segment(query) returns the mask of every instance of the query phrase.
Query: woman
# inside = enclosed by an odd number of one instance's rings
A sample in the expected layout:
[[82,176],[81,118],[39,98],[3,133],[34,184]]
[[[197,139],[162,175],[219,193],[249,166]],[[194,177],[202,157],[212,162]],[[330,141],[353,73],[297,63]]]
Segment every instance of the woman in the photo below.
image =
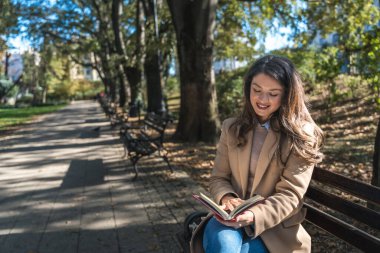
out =
[[232,253],[247,252],[273,252],[277,253],[296,252],[311,252],[311,242],[310,237],[301,224],[304,219],[306,210],[302,208],[304,195],[310,182],[314,165],[321,161],[322,155],[320,149],[323,137],[321,129],[315,124],[305,104],[304,97],[303,85],[299,75],[291,61],[283,57],[268,55],[257,60],[249,70],[245,78],[244,85],[245,102],[241,115],[237,118],[231,118],[224,121],[213,170],[210,182],[210,192],[216,202],[221,204],[225,210],[232,210],[240,203],[256,194],[265,197],[265,201],[251,208],[237,217],[234,221],[226,222],[209,215],[198,227],[194,233],[191,242],[191,252],[219,253],[224,252]]

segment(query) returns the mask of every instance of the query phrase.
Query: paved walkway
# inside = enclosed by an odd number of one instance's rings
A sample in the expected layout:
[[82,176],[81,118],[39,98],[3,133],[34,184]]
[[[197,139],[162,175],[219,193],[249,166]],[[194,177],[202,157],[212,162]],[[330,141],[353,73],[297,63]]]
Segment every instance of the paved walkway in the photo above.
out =
[[191,197],[191,193],[200,191],[201,187],[180,170],[170,174],[164,162],[155,158],[141,159],[139,179],[132,182],[134,174],[130,163],[123,158],[123,149],[118,140],[117,129],[112,129],[97,103],[90,101],[74,103],[56,113],[43,116],[36,122],[8,136],[0,138],[0,253],[77,253],[166,252],[182,252],[174,235],[181,230],[184,216],[199,207]]

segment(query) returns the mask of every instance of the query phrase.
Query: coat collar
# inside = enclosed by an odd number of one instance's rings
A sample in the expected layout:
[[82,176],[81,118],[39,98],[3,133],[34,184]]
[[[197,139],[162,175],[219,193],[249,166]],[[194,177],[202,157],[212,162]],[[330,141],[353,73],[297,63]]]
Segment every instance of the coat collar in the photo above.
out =
[[[263,144],[258,160],[253,183],[252,188],[252,194],[256,188],[261,180],[272,158],[279,143],[280,135],[279,133],[274,131],[270,128],[266,137]],[[250,159],[252,149],[253,141],[253,129],[247,133],[247,142],[245,146],[238,149],[238,166],[240,174],[240,182],[242,189],[243,197],[246,197],[248,182],[249,173]]]

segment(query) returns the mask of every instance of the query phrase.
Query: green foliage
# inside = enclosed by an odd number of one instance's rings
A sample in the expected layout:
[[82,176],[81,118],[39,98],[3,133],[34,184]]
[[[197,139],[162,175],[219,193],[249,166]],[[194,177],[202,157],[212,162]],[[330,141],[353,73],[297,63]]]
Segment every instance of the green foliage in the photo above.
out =
[[[291,28],[291,35],[294,40],[294,47],[271,52],[286,56],[294,62],[302,76],[308,93],[322,94],[330,104],[344,98],[356,97],[360,89],[370,89],[374,94],[374,100],[379,100],[380,94],[380,29],[378,25],[380,18],[379,8],[370,1],[361,0],[297,1],[293,0],[287,1],[262,0],[256,1],[220,0],[218,4],[214,46],[213,50],[215,60],[226,59],[246,60],[250,62],[258,55],[263,54],[263,41],[268,32],[275,33],[283,26]],[[41,42],[52,41],[56,45],[54,50],[45,45],[41,49],[41,66],[27,67],[23,81],[23,86],[46,89],[50,97],[84,97],[91,88],[85,91],[74,88],[78,84],[72,84],[68,77],[67,55],[79,59],[82,54],[95,53],[112,70],[116,69],[121,57],[125,57],[131,65],[135,66],[139,60],[137,44],[136,1],[123,1],[124,7],[120,20],[127,54],[121,56],[112,52],[112,47],[106,46],[113,43],[113,34],[110,25],[111,1],[70,0],[44,1],[33,0],[29,1],[20,1],[20,6],[12,5],[9,0],[0,2],[0,34],[10,34],[8,28],[15,24],[15,15],[9,15],[14,10],[20,10],[20,18],[28,27],[28,33]],[[145,30],[148,40],[145,51],[160,49],[162,56],[163,76],[168,77],[165,89],[168,96],[179,93],[177,79],[168,76],[168,70],[174,56],[175,37],[167,4],[158,7],[158,22],[160,41],[155,41],[154,24],[151,16],[145,20]],[[235,76],[232,72],[217,77],[218,101],[220,112],[225,115],[234,114],[234,100],[242,95],[240,80],[244,73]],[[319,46],[314,39],[318,37],[327,38],[335,34],[336,41]],[[342,69],[347,66],[347,75],[342,75]],[[32,76],[37,72],[37,78]]]
[[229,0],[222,0],[218,2],[217,17],[217,23],[215,35],[215,57],[217,60],[222,59],[231,59],[252,61],[258,55],[264,52],[264,44],[265,38],[268,32],[275,33],[279,31],[280,26],[290,26],[297,27],[295,18],[292,13],[296,1],[281,1],[263,0],[252,3],[247,1]]
[[222,59],[234,59],[243,60],[248,58],[250,59],[255,51],[253,47],[256,43],[256,37],[247,37],[243,30],[243,24],[248,17],[244,11],[247,7],[244,3],[234,0],[232,1],[220,1],[217,11],[217,26],[215,38],[215,55],[217,60]]
[[169,97],[179,96],[180,90],[180,86],[178,78],[173,76],[171,76],[167,78],[164,92],[165,92],[166,96]]
[[216,83],[218,102],[218,108],[221,120],[231,116],[237,116],[240,112],[243,99],[243,82],[244,76],[247,70],[247,67],[241,68],[234,71],[227,72],[223,72],[216,76]]
[[340,37],[339,44],[344,46],[347,49],[352,49],[362,47],[363,38],[369,29],[377,29],[380,13],[379,8],[374,5],[373,1],[359,0],[342,1],[338,0],[332,0],[330,1],[309,1],[305,4],[306,8],[301,9],[299,15],[307,19],[308,32],[311,37],[309,37],[309,41],[313,39],[317,32],[322,36],[326,37],[332,33],[335,33]]
[[19,97],[16,101],[16,107],[24,107],[29,106],[33,104],[33,100],[34,98],[32,94],[27,94],[23,95],[20,99]]
[[347,98],[354,98],[358,97],[363,94],[364,91],[366,90],[362,88],[366,88],[365,81],[362,80],[361,76],[355,76],[345,75],[342,77],[342,81],[344,85],[345,83],[346,90],[342,89],[341,92],[345,94]]
[[[333,98],[336,94],[336,90],[331,82],[341,71],[341,66],[346,66],[348,75],[360,75],[363,79],[367,79],[373,90],[377,83],[374,77],[378,75],[380,62],[380,58],[375,56],[380,54],[380,30],[379,26],[380,14],[380,9],[371,1],[360,0],[352,1],[345,1],[334,0],[330,1],[308,1],[300,10],[299,15],[305,22],[308,29],[298,38],[302,45],[307,46],[314,43],[314,38],[319,37],[326,38],[334,36],[335,40],[326,43],[322,49],[317,48],[316,61],[317,81],[330,83],[330,91]],[[350,82],[348,86],[353,85]]]
[[275,50],[270,53],[282,56],[289,58],[295,65],[301,76],[305,86],[306,93],[312,93],[316,88],[316,81],[317,79],[315,62],[316,52],[312,50],[303,49],[289,48],[285,48],[283,49]]
[[97,94],[103,90],[103,88],[99,82],[91,82],[87,80],[83,79],[78,79],[80,80],[75,80],[71,82],[71,92],[69,96],[75,99],[90,99],[96,96],[96,94]]
[[315,62],[316,74],[316,80],[324,82],[324,81],[331,82],[332,82],[337,75],[339,75],[341,66],[342,64],[339,60],[339,54],[338,56],[339,51],[338,48],[334,47],[327,47],[322,50],[322,51],[317,53],[316,56]]
[[9,0],[1,0],[0,3],[0,52],[6,49],[5,40],[3,36],[7,36],[16,33],[17,17],[16,12],[17,6]]
[[6,77],[1,77],[0,75],[0,98],[6,95],[6,94],[13,85],[13,82],[10,80],[4,78]]

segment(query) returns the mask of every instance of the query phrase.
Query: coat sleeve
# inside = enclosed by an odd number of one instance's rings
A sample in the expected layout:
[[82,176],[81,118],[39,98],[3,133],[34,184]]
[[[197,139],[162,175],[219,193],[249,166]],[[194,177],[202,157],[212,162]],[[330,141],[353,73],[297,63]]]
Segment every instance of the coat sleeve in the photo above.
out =
[[220,139],[217,148],[216,156],[215,160],[214,165],[210,179],[210,192],[216,202],[216,203],[220,203],[223,196],[227,194],[231,194],[237,197],[239,195],[235,192],[231,183],[231,174],[232,174],[230,165],[229,161],[228,148],[228,131],[230,126],[234,119],[228,119],[223,122],[222,127]]
[[303,199],[309,185],[312,175],[314,165],[306,161],[306,160],[291,152],[288,160],[278,182],[276,183],[274,192],[271,196],[267,197],[264,203],[255,206],[250,209],[254,214],[255,218],[254,227],[254,232],[253,236],[256,237],[266,230],[271,228],[279,224],[288,218],[299,212],[303,204]]

